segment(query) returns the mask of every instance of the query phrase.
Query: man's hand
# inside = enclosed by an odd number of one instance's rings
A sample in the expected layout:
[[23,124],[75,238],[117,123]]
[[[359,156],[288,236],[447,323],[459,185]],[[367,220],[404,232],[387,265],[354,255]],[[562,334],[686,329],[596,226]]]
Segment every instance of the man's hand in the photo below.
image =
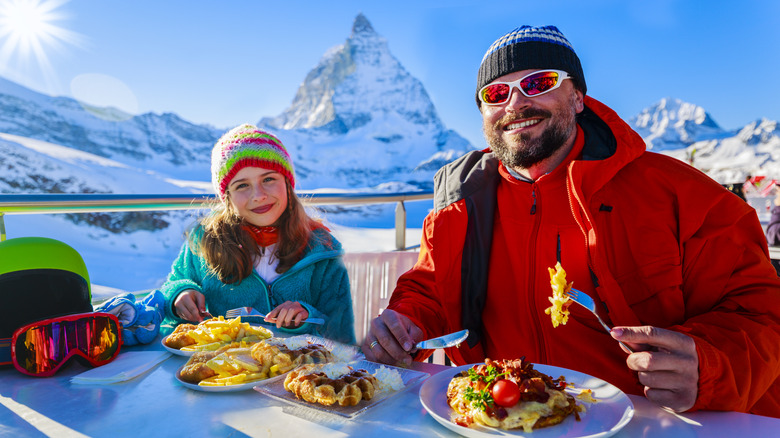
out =
[[212,315],[206,311],[205,296],[201,293],[193,289],[186,289],[177,296],[174,302],[174,306],[176,313],[180,318],[191,322],[198,323],[202,322],[206,317],[211,319]]
[[649,400],[678,412],[686,411],[694,405],[697,398],[699,373],[698,368],[698,357],[694,340],[686,334],[649,326],[639,327],[616,327],[612,329],[612,337],[629,344],[636,351],[629,355],[626,361],[629,368],[637,372],[640,383],[645,386],[644,393]]
[[362,350],[367,360],[386,364],[407,366],[411,364],[414,345],[423,338],[423,332],[407,317],[392,310],[386,309],[376,318],[372,321],[370,329],[362,344]]

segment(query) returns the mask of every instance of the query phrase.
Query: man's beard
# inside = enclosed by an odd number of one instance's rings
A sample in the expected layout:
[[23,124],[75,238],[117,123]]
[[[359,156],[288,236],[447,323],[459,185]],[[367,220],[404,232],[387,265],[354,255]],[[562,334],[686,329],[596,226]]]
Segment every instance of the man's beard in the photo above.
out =
[[[566,106],[553,113],[545,110],[530,108],[519,114],[508,114],[492,126],[483,125],[483,132],[490,147],[496,157],[508,168],[528,168],[550,157],[564,145],[576,128],[575,113],[573,106]],[[540,116],[552,121],[552,125],[545,129],[540,136],[533,138],[530,133],[525,132],[514,135],[517,148],[510,148],[501,136],[502,127],[513,120],[533,117]]]

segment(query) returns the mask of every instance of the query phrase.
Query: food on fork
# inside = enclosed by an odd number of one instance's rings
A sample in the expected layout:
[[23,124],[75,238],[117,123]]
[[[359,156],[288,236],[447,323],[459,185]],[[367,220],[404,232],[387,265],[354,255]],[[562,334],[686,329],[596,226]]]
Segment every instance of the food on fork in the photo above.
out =
[[466,427],[475,423],[490,427],[505,429],[522,429],[527,433],[537,429],[558,424],[572,414],[579,421],[579,412],[584,411],[584,407],[576,403],[575,397],[564,391],[567,384],[563,376],[555,379],[534,369],[532,364],[522,359],[494,361],[490,359],[456,375],[449,383],[447,391],[447,402],[460,416],[453,421],[457,424]]
[[372,375],[364,369],[356,369],[344,363],[332,363],[330,364],[315,364],[303,365],[291,371],[286,377],[284,383],[284,388],[299,398],[311,403],[317,403],[327,406],[337,404],[341,406],[355,406],[363,400],[369,401],[380,393],[387,391],[396,391],[405,387],[399,371],[382,366]]
[[228,319],[221,316],[205,320],[197,325],[189,324],[181,324],[167,337],[163,341],[166,346],[184,351],[214,351],[234,342],[254,343],[272,336],[272,332],[265,328],[257,326],[253,326],[246,322],[242,322],[240,318]]
[[569,313],[568,307],[570,303],[569,293],[573,285],[573,282],[566,283],[566,272],[558,261],[554,268],[548,268],[552,290],[552,296],[548,298],[552,304],[549,308],[545,309],[545,313],[551,316],[553,327],[567,324]]

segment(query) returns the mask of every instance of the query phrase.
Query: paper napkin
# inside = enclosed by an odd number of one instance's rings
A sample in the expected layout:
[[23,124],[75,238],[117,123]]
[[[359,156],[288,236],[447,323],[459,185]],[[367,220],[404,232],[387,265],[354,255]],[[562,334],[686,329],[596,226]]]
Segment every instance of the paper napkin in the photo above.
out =
[[120,353],[115,360],[105,365],[91,369],[71,378],[71,383],[76,384],[111,384],[126,381],[134,378],[168,358],[171,354],[166,351],[132,351]]

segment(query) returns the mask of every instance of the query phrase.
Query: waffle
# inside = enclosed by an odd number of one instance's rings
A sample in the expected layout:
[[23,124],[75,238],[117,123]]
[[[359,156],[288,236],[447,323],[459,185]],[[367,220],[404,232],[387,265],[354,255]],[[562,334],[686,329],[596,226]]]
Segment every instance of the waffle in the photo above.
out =
[[334,355],[324,346],[320,344],[311,343],[295,348],[291,348],[282,342],[273,341],[269,339],[260,342],[253,345],[251,349],[251,354],[252,358],[262,365],[262,372],[266,372],[271,377],[282,374],[301,365],[334,362]]
[[334,373],[341,375],[336,376],[332,373],[327,371],[323,365],[311,364],[301,366],[290,372],[285,379],[284,388],[299,398],[311,403],[317,403],[327,406],[335,404],[342,406],[355,406],[362,400],[371,400],[377,391],[378,383],[377,379],[365,370],[355,370],[351,367],[345,366],[342,373]]

